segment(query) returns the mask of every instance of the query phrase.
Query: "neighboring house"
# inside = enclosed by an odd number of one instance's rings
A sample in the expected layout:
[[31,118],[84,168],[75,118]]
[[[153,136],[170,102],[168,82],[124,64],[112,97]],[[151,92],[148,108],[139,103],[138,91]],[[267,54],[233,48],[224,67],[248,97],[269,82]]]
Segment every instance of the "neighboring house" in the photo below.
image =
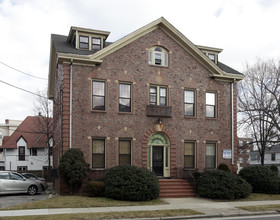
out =
[[253,140],[250,138],[238,138],[238,145],[239,143],[238,150],[238,156],[237,165],[238,169],[237,172],[238,172],[243,168],[249,165],[250,163],[250,154],[253,150],[253,144],[251,144]]
[[[14,132],[11,136],[5,136],[3,140],[3,145],[0,147],[3,151],[3,158],[4,162],[5,170],[11,170],[20,172],[35,171],[42,171],[48,168],[48,152],[46,135],[43,135],[38,122],[42,120],[42,116],[28,116],[19,126]],[[52,139],[49,139],[50,143],[52,143]],[[51,157],[51,166],[52,164],[52,155]]]
[[[266,149],[264,159],[264,165],[268,166],[275,165],[278,167],[278,171],[280,175],[280,144],[278,144],[268,149]],[[260,159],[260,155],[258,151],[252,151],[250,154],[250,165],[259,165],[261,164]]]
[[11,136],[12,134],[20,124],[23,121],[19,120],[14,120],[6,119],[4,124],[1,123],[0,126],[0,170],[4,170],[5,167],[4,163],[3,154],[3,149],[1,149],[2,144],[5,136]]
[[[236,128],[236,85],[239,80],[244,79],[244,75],[224,64],[219,61],[218,57],[222,49],[195,45],[165,19],[160,18],[113,43],[106,41],[110,32],[76,27],[71,27],[68,36],[52,34],[51,41],[48,95],[54,102],[54,168],[58,168],[60,156],[70,148],[80,148],[84,153],[85,159],[90,165],[92,179],[99,179],[103,177],[106,170],[120,164],[128,164],[147,168],[153,171],[157,176],[167,178],[184,178],[189,171],[212,169],[216,168],[219,163],[227,163],[231,169],[236,170],[237,152],[238,146]],[[54,187],[59,188],[58,181]]]

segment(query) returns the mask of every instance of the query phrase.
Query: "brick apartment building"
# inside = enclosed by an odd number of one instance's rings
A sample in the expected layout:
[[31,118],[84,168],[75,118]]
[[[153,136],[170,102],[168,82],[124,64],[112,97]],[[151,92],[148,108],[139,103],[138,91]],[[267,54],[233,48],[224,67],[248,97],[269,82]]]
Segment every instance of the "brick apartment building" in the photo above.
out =
[[71,27],[69,35],[65,36],[53,34],[51,38],[50,65],[49,74],[48,97],[54,101],[54,167],[58,167],[61,155],[69,148],[80,148],[84,153],[86,160],[90,165],[92,178],[102,178],[107,169],[120,164],[129,164],[147,168],[155,172],[157,176],[168,178],[184,178],[188,171],[211,169],[222,163],[228,164],[232,169],[236,169],[237,153],[236,114],[236,83],[245,76],[219,61],[218,56],[222,49],[195,45],[166,20],[162,17],[115,42],[106,42],[109,32],[76,27]]

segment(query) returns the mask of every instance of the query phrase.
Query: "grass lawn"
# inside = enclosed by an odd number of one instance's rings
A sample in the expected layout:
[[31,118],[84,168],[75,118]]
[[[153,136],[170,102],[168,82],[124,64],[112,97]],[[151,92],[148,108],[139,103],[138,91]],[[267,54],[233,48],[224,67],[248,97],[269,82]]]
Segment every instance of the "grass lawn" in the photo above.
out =
[[141,211],[121,212],[99,213],[93,213],[71,214],[67,214],[43,216],[30,216],[8,217],[0,217],[0,219],[11,220],[38,220],[36,219],[45,220],[74,220],[95,219],[114,219],[135,218],[144,218],[161,217],[182,216],[198,215],[203,213],[201,213],[187,209],[181,209],[177,210],[171,210],[149,211],[144,211],[146,212]]
[[254,206],[250,206],[236,207],[247,211],[254,212],[270,211],[279,211],[280,209],[280,204],[269,204],[271,205],[266,205]]
[[[252,193],[248,198],[240,200],[241,201],[259,201],[276,200],[280,200],[280,194],[266,194],[256,193]],[[277,204],[275,205],[272,204],[268,205],[250,206],[236,207],[247,211],[254,212],[271,211],[273,211],[280,210],[280,203],[279,205]]]
[[26,203],[13,206],[1,209],[0,210],[10,210],[33,209],[39,209],[62,208],[77,208],[100,207],[105,207],[124,206],[128,206],[151,205],[160,205],[167,204],[167,203],[158,199],[154,200],[141,202],[123,201],[116,200],[100,197],[93,197],[71,196],[59,196],[49,199],[43,200]]
[[248,198],[239,200],[240,201],[260,201],[275,200],[280,200],[280,194],[268,194],[256,193],[252,193]]

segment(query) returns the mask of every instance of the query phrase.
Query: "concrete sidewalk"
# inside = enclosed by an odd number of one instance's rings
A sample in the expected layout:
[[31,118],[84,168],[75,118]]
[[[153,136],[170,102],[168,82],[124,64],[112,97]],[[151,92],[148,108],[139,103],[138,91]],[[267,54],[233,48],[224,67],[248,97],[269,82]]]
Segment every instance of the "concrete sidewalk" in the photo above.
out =
[[80,208],[72,208],[50,209],[42,209],[24,210],[20,210],[0,211],[0,217],[11,216],[16,216],[39,215],[48,215],[63,214],[86,213],[111,212],[136,211],[166,210],[173,209],[191,209],[203,213],[202,215],[192,217],[197,218],[197,217],[204,218],[208,217],[231,216],[243,216],[250,215],[253,213],[245,211],[235,207],[244,206],[266,205],[273,204],[280,204],[280,200],[274,201],[260,201],[238,202],[218,202],[211,200],[199,198],[171,198],[167,199],[161,199],[166,202],[170,204],[162,205],[140,206],[109,207]]

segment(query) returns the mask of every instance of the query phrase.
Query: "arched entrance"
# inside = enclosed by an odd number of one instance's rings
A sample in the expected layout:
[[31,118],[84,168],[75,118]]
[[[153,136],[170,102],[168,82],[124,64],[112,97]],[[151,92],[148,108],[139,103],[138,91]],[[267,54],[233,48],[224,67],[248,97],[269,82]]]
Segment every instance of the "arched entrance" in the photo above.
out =
[[151,135],[148,141],[147,152],[147,156],[148,156],[147,160],[148,168],[152,171],[159,177],[170,177],[170,142],[168,137],[162,133],[156,133],[152,135]]

